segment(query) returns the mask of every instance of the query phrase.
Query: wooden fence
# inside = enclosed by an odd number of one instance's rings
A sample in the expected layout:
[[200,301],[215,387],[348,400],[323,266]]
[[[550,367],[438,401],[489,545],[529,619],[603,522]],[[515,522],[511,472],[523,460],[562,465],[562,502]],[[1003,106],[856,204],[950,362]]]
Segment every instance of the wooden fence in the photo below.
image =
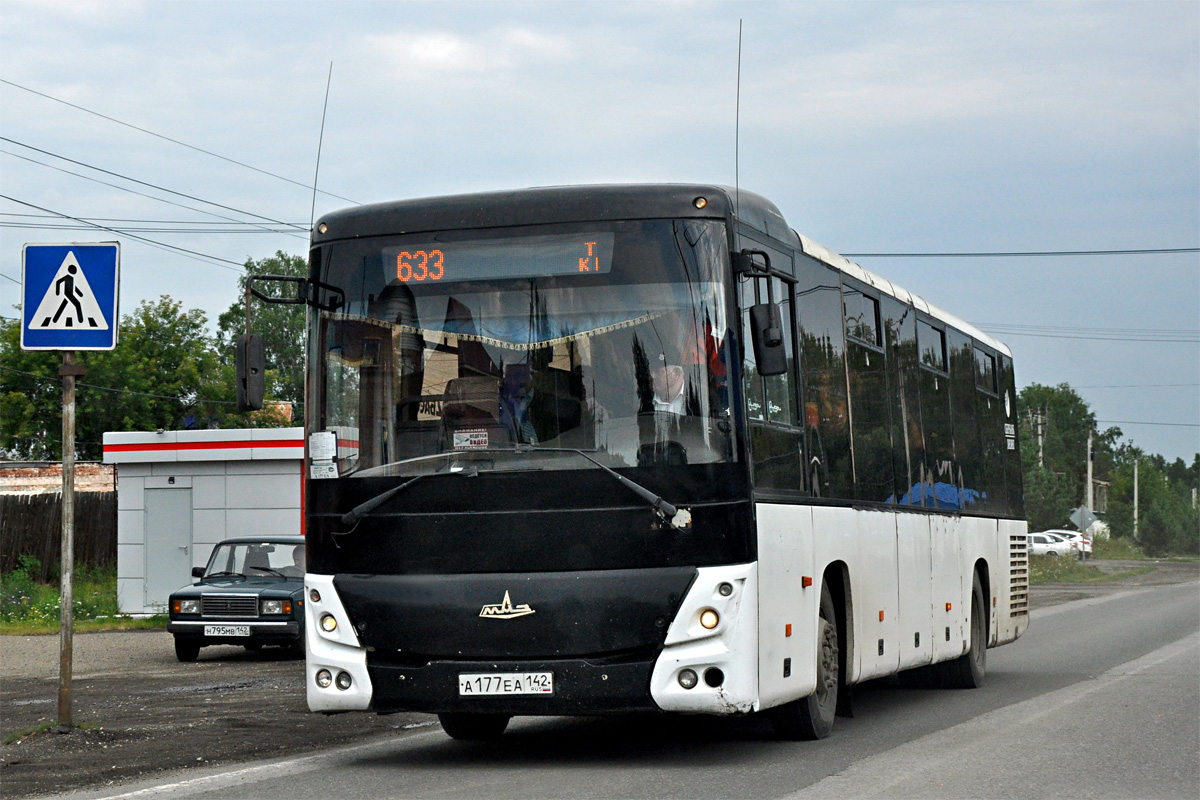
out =
[[[17,566],[19,556],[33,556],[42,564],[40,573],[29,577],[45,582],[58,573],[61,550],[61,493],[40,493],[36,494],[0,494],[0,572],[9,572]],[[74,552],[76,565],[115,568],[117,557],[117,504],[115,491],[101,492],[79,492],[75,494]]]

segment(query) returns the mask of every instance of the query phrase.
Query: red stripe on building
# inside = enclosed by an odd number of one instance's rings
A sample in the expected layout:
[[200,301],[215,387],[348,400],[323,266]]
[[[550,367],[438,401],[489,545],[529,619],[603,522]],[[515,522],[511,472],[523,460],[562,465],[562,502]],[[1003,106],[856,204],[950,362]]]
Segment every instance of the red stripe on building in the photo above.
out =
[[104,446],[105,453],[116,452],[143,452],[185,450],[210,450],[233,449],[268,448],[302,448],[304,444],[302,440],[295,440],[227,441],[205,442],[113,444]]

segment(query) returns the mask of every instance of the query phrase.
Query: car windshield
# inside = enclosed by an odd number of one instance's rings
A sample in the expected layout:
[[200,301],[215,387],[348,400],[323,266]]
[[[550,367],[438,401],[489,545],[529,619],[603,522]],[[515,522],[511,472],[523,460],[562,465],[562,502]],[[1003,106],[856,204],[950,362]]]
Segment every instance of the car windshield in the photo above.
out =
[[[330,248],[328,281],[347,288],[345,308],[322,312],[320,328],[322,423],[341,476],[413,475],[452,470],[467,461],[474,470],[580,469],[580,459],[545,449],[584,450],[608,467],[709,463],[733,460],[727,376],[731,345],[722,274],[729,257],[722,223],[692,220],[608,223],[586,226],[540,226],[535,232],[470,232],[368,240]],[[571,241],[580,243],[569,272],[560,266]]]
[[253,577],[273,576],[283,578],[304,576],[305,546],[301,544],[270,542],[237,542],[218,544],[211,557],[204,577],[236,576]]

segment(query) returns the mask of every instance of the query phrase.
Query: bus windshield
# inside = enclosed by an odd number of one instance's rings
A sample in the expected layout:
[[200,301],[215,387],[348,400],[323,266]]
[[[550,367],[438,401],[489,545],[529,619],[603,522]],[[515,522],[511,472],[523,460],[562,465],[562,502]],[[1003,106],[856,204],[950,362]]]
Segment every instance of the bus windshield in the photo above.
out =
[[318,337],[322,429],[336,433],[338,474],[362,477],[415,475],[458,470],[580,469],[580,459],[564,456],[563,448],[582,450],[610,468],[726,462],[736,459],[731,430],[727,365],[732,363],[726,298],[727,242],[723,223],[706,220],[660,220],[463,231],[357,240],[328,246],[326,281],[345,290],[346,304],[336,311],[322,311]]

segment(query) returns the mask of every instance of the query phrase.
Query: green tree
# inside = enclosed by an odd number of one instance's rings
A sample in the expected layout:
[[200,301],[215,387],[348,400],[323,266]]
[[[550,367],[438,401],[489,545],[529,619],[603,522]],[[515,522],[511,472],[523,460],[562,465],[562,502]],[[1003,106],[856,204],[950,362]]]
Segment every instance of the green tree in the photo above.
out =
[[[77,360],[87,372],[77,385],[76,410],[76,456],[82,459],[101,459],[103,432],[228,426],[245,422],[234,413],[232,367],[218,354],[207,331],[207,317],[199,310],[185,311],[179,303],[164,295],[156,301],[144,301],[121,321],[119,345],[112,351],[79,351]],[[61,457],[61,382],[57,375],[62,355],[56,352],[25,352],[19,348],[19,321],[6,321],[0,335],[0,451],[18,459],[57,459]]]
[[[1019,400],[1022,416],[1019,433],[1025,483],[1026,513],[1031,531],[1066,526],[1072,509],[1083,504],[1086,496],[1087,464],[1087,442],[1089,431],[1093,436],[1093,478],[1104,481],[1112,470],[1114,449],[1122,434],[1118,427],[1098,432],[1095,416],[1085,401],[1067,383],[1052,387],[1032,383],[1021,391]],[[1040,445],[1035,428],[1035,418],[1040,415],[1043,421],[1043,433]]]
[[[1136,541],[1147,554],[1158,556],[1173,554],[1200,555],[1200,510],[1191,506],[1191,494],[1198,482],[1191,468],[1186,467],[1181,458],[1168,465],[1161,456],[1145,454],[1134,446],[1124,446],[1117,452],[1117,462],[1109,492],[1109,510],[1106,520],[1113,536],[1134,538],[1133,517],[1133,463],[1138,462],[1138,523]],[[1200,454],[1192,465],[1200,463]]]
[[[306,306],[264,303],[251,297],[252,332],[262,335],[267,366],[266,381],[266,398],[291,402],[295,412],[295,424],[302,424],[304,396],[306,315]],[[273,256],[258,260],[248,259],[245,265],[247,275],[239,279],[239,298],[218,318],[217,341],[220,350],[232,362],[235,342],[246,330],[246,313],[244,295],[248,275],[279,275],[293,277],[308,277],[308,265],[304,258],[279,251]],[[256,282],[255,288],[268,296],[279,297],[294,293],[294,288],[268,282]]]

